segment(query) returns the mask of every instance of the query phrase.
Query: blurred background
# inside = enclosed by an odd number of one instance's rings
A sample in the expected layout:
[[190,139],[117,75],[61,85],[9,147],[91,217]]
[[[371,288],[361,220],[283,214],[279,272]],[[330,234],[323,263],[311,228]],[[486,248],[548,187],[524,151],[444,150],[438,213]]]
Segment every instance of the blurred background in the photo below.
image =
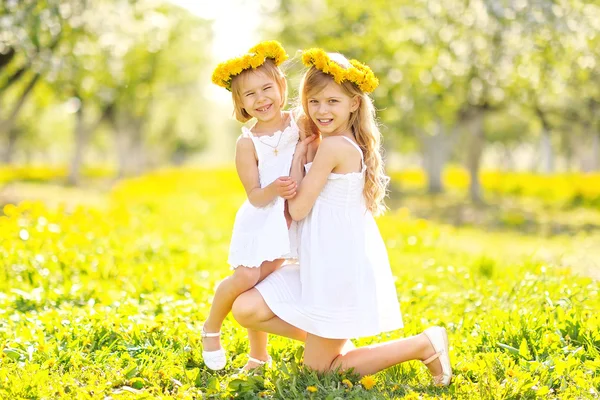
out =
[[[0,5],[0,202],[5,203],[44,195],[34,183],[52,184],[56,191],[85,187],[105,191],[118,179],[140,175],[165,167],[232,168],[234,145],[240,126],[232,117],[230,93],[210,83],[210,74],[218,62],[240,54],[260,40],[279,39],[291,56],[285,67],[291,83],[290,104],[294,105],[301,68],[299,49],[318,46],[370,64],[382,84],[373,94],[385,139],[387,171],[394,178],[390,203],[456,223],[491,221],[526,229],[593,230],[600,226],[600,21],[600,6],[596,0],[372,0],[368,2],[332,0],[43,0],[4,0]],[[544,223],[548,210],[556,211],[551,224]],[[464,203],[492,206],[485,208],[463,208]],[[574,218],[574,210],[586,210]]]

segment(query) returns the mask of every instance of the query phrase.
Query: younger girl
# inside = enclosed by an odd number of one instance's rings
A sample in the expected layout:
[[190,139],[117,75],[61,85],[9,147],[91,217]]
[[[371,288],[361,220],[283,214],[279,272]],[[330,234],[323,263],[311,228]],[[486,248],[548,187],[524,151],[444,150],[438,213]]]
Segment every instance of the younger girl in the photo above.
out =
[[288,265],[270,275],[253,289],[242,294],[234,303],[233,315],[244,326],[305,341],[304,364],[316,370],[353,369],[361,375],[371,374],[407,360],[420,360],[428,366],[437,385],[449,385],[452,375],[446,329],[434,326],[415,336],[361,348],[348,349],[348,338],[371,336],[402,327],[402,319],[385,246],[373,217],[384,209],[383,200],[388,181],[384,173],[380,150],[380,133],[375,122],[375,110],[368,94],[379,84],[369,67],[354,60],[349,61],[340,54],[329,54],[319,48],[303,52],[303,61],[309,68],[302,81],[300,92],[304,111],[323,138],[313,162],[305,164],[307,146],[312,137],[304,140],[297,146],[290,174],[299,183],[297,194],[289,200],[289,211],[294,220],[300,221],[299,248],[299,265]]
[[[295,196],[296,183],[288,176],[295,148],[299,138],[299,131],[292,115],[282,111],[286,103],[287,87],[285,76],[278,67],[288,56],[277,41],[268,41],[251,48],[247,54],[224,62],[215,69],[212,79],[214,83],[231,91],[236,119],[244,123],[255,117],[256,123],[250,128],[243,127],[236,148],[236,169],[248,197],[236,215],[230,247],[228,262],[234,270],[233,274],[220,283],[216,291],[209,315],[202,328],[204,362],[208,368],[215,370],[223,369],[227,361],[226,353],[220,344],[220,329],[237,296],[251,288],[280,266],[286,258],[295,258],[296,250],[289,229],[285,214],[285,200]],[[250,354],[246,369],[253,368],[270,361],[266,348],[267,333],[249,330]]]

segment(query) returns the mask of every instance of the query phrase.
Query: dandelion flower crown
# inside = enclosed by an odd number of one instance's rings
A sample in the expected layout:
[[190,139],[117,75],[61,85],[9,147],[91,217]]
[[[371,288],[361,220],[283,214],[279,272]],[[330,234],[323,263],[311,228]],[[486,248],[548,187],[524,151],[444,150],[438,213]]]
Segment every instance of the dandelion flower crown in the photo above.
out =
[[231,59],[219,64],[214,71],[212,77],[212,82],[219,86],[231,91],[231,80],[245,70],[258,68],[259,66],[263,65],[266,59],[272,59],[277,67],[289,57],[281,45],[278,41],[264,41],[250,49],[247,53],[242,56]]
[[347,69],[343,67],[335,61],[331,59],[330,55],[320,48],[312,48],[302,52],[302,60],[305,66],[309,67],[313,66],[323,72],[332,76],[336,83],[340,84],[344,81],[348,81],[354,83],[361,90],[366,93],[370,93],[379,85],[379,81],[370,68],[356,60],[349,60],[350,65]]

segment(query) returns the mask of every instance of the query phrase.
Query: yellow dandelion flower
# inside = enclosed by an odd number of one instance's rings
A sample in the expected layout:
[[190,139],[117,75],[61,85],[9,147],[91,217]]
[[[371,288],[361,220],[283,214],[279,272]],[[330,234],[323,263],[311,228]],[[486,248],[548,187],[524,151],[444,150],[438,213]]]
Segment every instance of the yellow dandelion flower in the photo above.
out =
[[339,84],[344,81],[348,81],[353,83],[361,90],[366,93],[370,93],[378,86],[379,82],[369,67],[355,60],[350,60],[351,67],[346,69],[331,59],[327,53],[323,49],[317,48],[312,48],[307,50],[303,51],[302,60],[303,64],[308,67],[315,67],[323,72],[332,76],[335,81]]
[[259,56],[261,55],[256,55],[250,59],[250,66],[253,68],[257,68],[261,65],[262,65],[264,61],[264,57]]
[[351,381],[347,379],[343,379],[345,380],[342,380],[342,383],[347,387],[350,389],[354,386],[353,385]]
[[376,384],[377,383],[375,378],[373,376],[367,375],[360,380],[361,385],[367,390],[369,390],[373,388]]
[[314,386],[309,386],[306,388],[308,392],[314,393],[318,391],[318,389]]
[[253,69],[263,65],[266,59],[272,59],[277,67],[289,57],[279,42],[275,41],[266,41],[260,43],[252,48],[245,55],[231,59],[219,64],[213,72],[212,78],[212,82],[231,91],[231,82],[233,77],[248,69]]
[[347,72],[346,76],[349,81],[354,82],[359,82],[363,80],[364,76],[359,70],[353,67],[352,67],[347,70]]

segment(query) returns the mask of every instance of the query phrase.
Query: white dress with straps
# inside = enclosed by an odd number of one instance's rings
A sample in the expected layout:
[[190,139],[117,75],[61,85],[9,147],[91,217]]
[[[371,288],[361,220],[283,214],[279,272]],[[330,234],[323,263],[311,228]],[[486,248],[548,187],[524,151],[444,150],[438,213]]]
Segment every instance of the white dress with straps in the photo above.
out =
[[[362,171],[344,174],[331,173],[308,216],[299,223],[299,264],[287,265],[271,274],[256,286],[271,310],[283,320],[307,332],[324,338],[343,339],[370,336],[400,328],[403,324],[397,295],[386,249],[373,216],[366,206],[363,192],[366,168],[363,161]],[[351,140],[346,138],[362,155],[362,150]],[[304,167],[309,171],[310,163]]]
[[[229,252],[228,262],[233,269],[242,266],[253,268],[259,267],[264,261],[271,261],[282,258],[289,259],[297,259],[296,230],[297,225],[294,221],[288,231],[284,213],[284,199],[278,196],[266,207],[254,207],[247,199],[236,214]],[[248,127],[242,127],[242,137],[250,138],[254,144],[258,160],[259,181],[262,189],[281,176],[289,176],[290,169],[295,149],[299,139],[299,129],[291,114],[290,123],[283,131],[278,131],[270,136],[255,136]]]

